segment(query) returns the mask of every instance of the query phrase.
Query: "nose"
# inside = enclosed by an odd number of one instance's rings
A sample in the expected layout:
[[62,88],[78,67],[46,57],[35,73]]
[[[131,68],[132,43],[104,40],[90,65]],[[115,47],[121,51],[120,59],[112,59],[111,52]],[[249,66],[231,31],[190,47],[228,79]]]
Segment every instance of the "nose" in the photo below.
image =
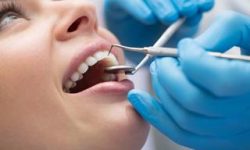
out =
[[97,29],[97,18],[95,8],[91,3],[87,3],[81,4],[80,2],[78,3],[72,3],[68,4],[66,1],[61,3],[65,3],[60,5],[60,12],[61,12],[56,23],[54,30],[55,37],[58,41],[62,41],[69,40],[75,37],[85,34],[90,34],[96,31]]

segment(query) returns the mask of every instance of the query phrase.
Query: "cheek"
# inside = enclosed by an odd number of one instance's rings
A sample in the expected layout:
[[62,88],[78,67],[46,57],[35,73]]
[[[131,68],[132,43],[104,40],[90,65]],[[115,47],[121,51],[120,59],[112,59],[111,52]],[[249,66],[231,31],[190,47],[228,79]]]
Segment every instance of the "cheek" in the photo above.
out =
[[40,87],[42,83],[48,80],[46,72],[49,73],[48,66],[47,62],[49,61],[41,58],[41,56],[29,54],[30,51],[24,51],[24,53],[19,53],[13,54],[16,56],[9,56],[9,60],[5,60],[3,71],[1,71],[1,79],[5,79],[3,84],[0,85],[2,85],[6,84],[18,90],[25,90],[22,88],[31,88],[28,90],[35,90],[35,89]]
[[50,63],[48,48],[45,43],[40,42],[42,38],[40,37],[36,37],[30,38],[30,36],[25,36],[21,37],[17,36],[16,37],[5,39],[7,40],[2,40],[0,46],[1,46],[0,65],[1,69],[0,74],[1,81],[0,82],[0,91],[6,94],[0,94],[1,100],[6,101],[12,101],[14,107],[14,103],[20,101],[22,105],[28,109],[33,109],[30,104],[41,96],[46,97],[47,89],[52,84],[50,74],[51,72],[49,63]]
[[45,43],[40,42],[42,38],[40,37],[35,37],[31,38],[30,36],[25,36],[21,38],[21,37],[17,36],[17,37],[10,38],[4,41],[1,45],[1,50],[2,50],[0,58],[1,62],[0,63],[2,69],[0,73],[0,74],[14,84],[13,87],[16,84],[26,86],[30,83],[34,84],[38,84],[40,80],[41,81],[44,80],[45,74],[49,74],[49,66],[50,61],[49,50],[50,48]]
[[[46,138],[46,134],[50,134],[57,131],[61,127],[67,123],[63,113],[64,112],[63,108],[60,104],[59,98],[55,95],[54,82],[52,82],[52,78],[50,48],[43,39],[42,37],[31,38],[22,38],[22,40],[13,39],[8,41],[16,41],[11,44],[11,42],[7,42],[4,44],[0,44],[2,51],[0,57],[0,65],[1,69],[0,74],[0,100],[1,104],[0,107],[0,130],[8,129],[12,129],[4,134],[15,134],[17,139],[32,140],[33,135],[39,135],[40,139]],[[42,125],[47,128],[38,129]]]

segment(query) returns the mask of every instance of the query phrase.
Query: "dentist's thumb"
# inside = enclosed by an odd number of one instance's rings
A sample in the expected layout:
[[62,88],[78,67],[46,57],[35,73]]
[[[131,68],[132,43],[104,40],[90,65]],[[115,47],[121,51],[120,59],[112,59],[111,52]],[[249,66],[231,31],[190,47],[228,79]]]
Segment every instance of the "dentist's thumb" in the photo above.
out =
[[164,111],[162,107],[158,101],[149,94],[146,92],[139,90],[133,90],[129,92],[128,97],[129,102],[132,104],[135,109],[144,119],[152,124],[154,124],[159,118],[158,119],[159,114],[163,113]]

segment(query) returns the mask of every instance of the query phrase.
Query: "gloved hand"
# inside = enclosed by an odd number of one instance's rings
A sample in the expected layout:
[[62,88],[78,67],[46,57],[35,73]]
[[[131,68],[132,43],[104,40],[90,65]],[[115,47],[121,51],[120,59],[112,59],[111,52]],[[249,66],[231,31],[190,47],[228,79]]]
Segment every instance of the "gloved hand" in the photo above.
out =
[[188,33],[189,35],[188,29],[190,32],[194,32],[193,28],[197,29],[197,26],[193,26],[200,20],[202,13],[211,9],[214,4],[214,0],[105,0],[105,12],[107,27],[117,35],[122,44],[133,46],[143,46],[152,45],[160,36],[167,27],[167,26],[175,21],[180,17],[184,16],[187,17],[191,17],[187,23],[189,26],[187,30],[186,27],[181,28],[186,32],[181,31],[181,37]]
[[237,13],[231,12],[227,12],[216,19],[218,20],[203,34],[194,40],[186,39],[180,42],[178,47],[179,53],[179,59],[169,58],[157,58],[151,65],[152,83],[157,99],[147,93],[137,90],[131,91],[128,96],[130,101],[143,118],[149,122],[163,133],[174,141],[182,145],[201,150],[245,150],[250,149],[250,62],[223,59],[214,57],[207,54],[205,50],[215,51],[216,50],[223,52],[234,46],[238,46],[242,48],[243,53],[249,52],[250,48],[250,17]]

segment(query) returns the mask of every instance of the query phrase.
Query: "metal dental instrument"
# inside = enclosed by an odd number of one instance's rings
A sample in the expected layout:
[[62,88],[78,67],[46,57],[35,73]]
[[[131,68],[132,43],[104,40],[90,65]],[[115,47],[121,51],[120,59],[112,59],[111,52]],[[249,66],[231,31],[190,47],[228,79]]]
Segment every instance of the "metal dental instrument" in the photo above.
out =
[[[141,48],[129,47],[116,44],[114,44],[113,47],[118,47],[123,49],[126,50],[139,53],[147,54],[153,56],[163,56],[174,57],[178,57],[178,54],[177,49],[173,48],[157,47],[147,47]],[[234,55],[229,55],[231,54],[212,52],[208,52],[209,55],[214,56],[220,58],[235,60],[248,61],[250,61],[250,56]],[[109,67],[104,70],[108,73],[116,73],[122,70],[126,74],[133,74],[134,71],[135,73],[135,68],[130,66],[126,66],[118,65],[120,66]]]
[[[160,56],[173,57],[177,58],[178,57],[178,53],[176,48],[160,47],[146,47],[142,48],[130,47],[117,44],[114,44],[113,47],[116,47],[121,48],[128,51],[135,52],[139,53],[148,54],[152,56]],[[208,52],[209,55],[214,56],[218,58],[222,58],[226,59],[246,61],[250,61],[250,56],[234,55],[232,55],[224,53],[212,52]]]
[[[149,54],[147,54],[139,64],[135,67],[122,65],[123,66],[114,66],[105,68],[105,72],[107,73],[111,73],[115,74],[121,72],[125,72],[125,74],[128,74],[133,75],[143,66],[149,61],[149,59],[153,57],[153,55]],[[174,34],[182,25],[185,21],[187,19],[183,18],[174,23],[170,26],[168,28],[157,41],[154,45],[154,47],[160,47],[164,45]],[[110,50],[111,52],[112,48],[113,48],[117,46],[118,45],[113,45]]]
[[[185,19],[181,19],[174,24],[168,28],[158,41],[151,47],[138,48],[134,47],[129,47],[117,44],[112,45],[111,50],[115,47],[122,48],[122,49],[134,52],[146,54],[145,58],[135,67],[128,66],[124,65],[115,66],[106,68],[105,71],[107,73],[113,73],[113,74],[121,72],[121,71],[126,73],[124,74],[130,74],[132,75],[136,73],[151,57],[156,56],[163,56],[174,57],[178,57],[178,54],[177,49],[173,48],[169,48],[161,47],[165,42],[169,40],[173,34],[177,31],[180,26],[184,23]],[[220,58],[235,60],[248,61],[250,61],[250,56],[234,55],[229,55],[231,54],[212,52],[208,52],[209,55],[214,56]]]

